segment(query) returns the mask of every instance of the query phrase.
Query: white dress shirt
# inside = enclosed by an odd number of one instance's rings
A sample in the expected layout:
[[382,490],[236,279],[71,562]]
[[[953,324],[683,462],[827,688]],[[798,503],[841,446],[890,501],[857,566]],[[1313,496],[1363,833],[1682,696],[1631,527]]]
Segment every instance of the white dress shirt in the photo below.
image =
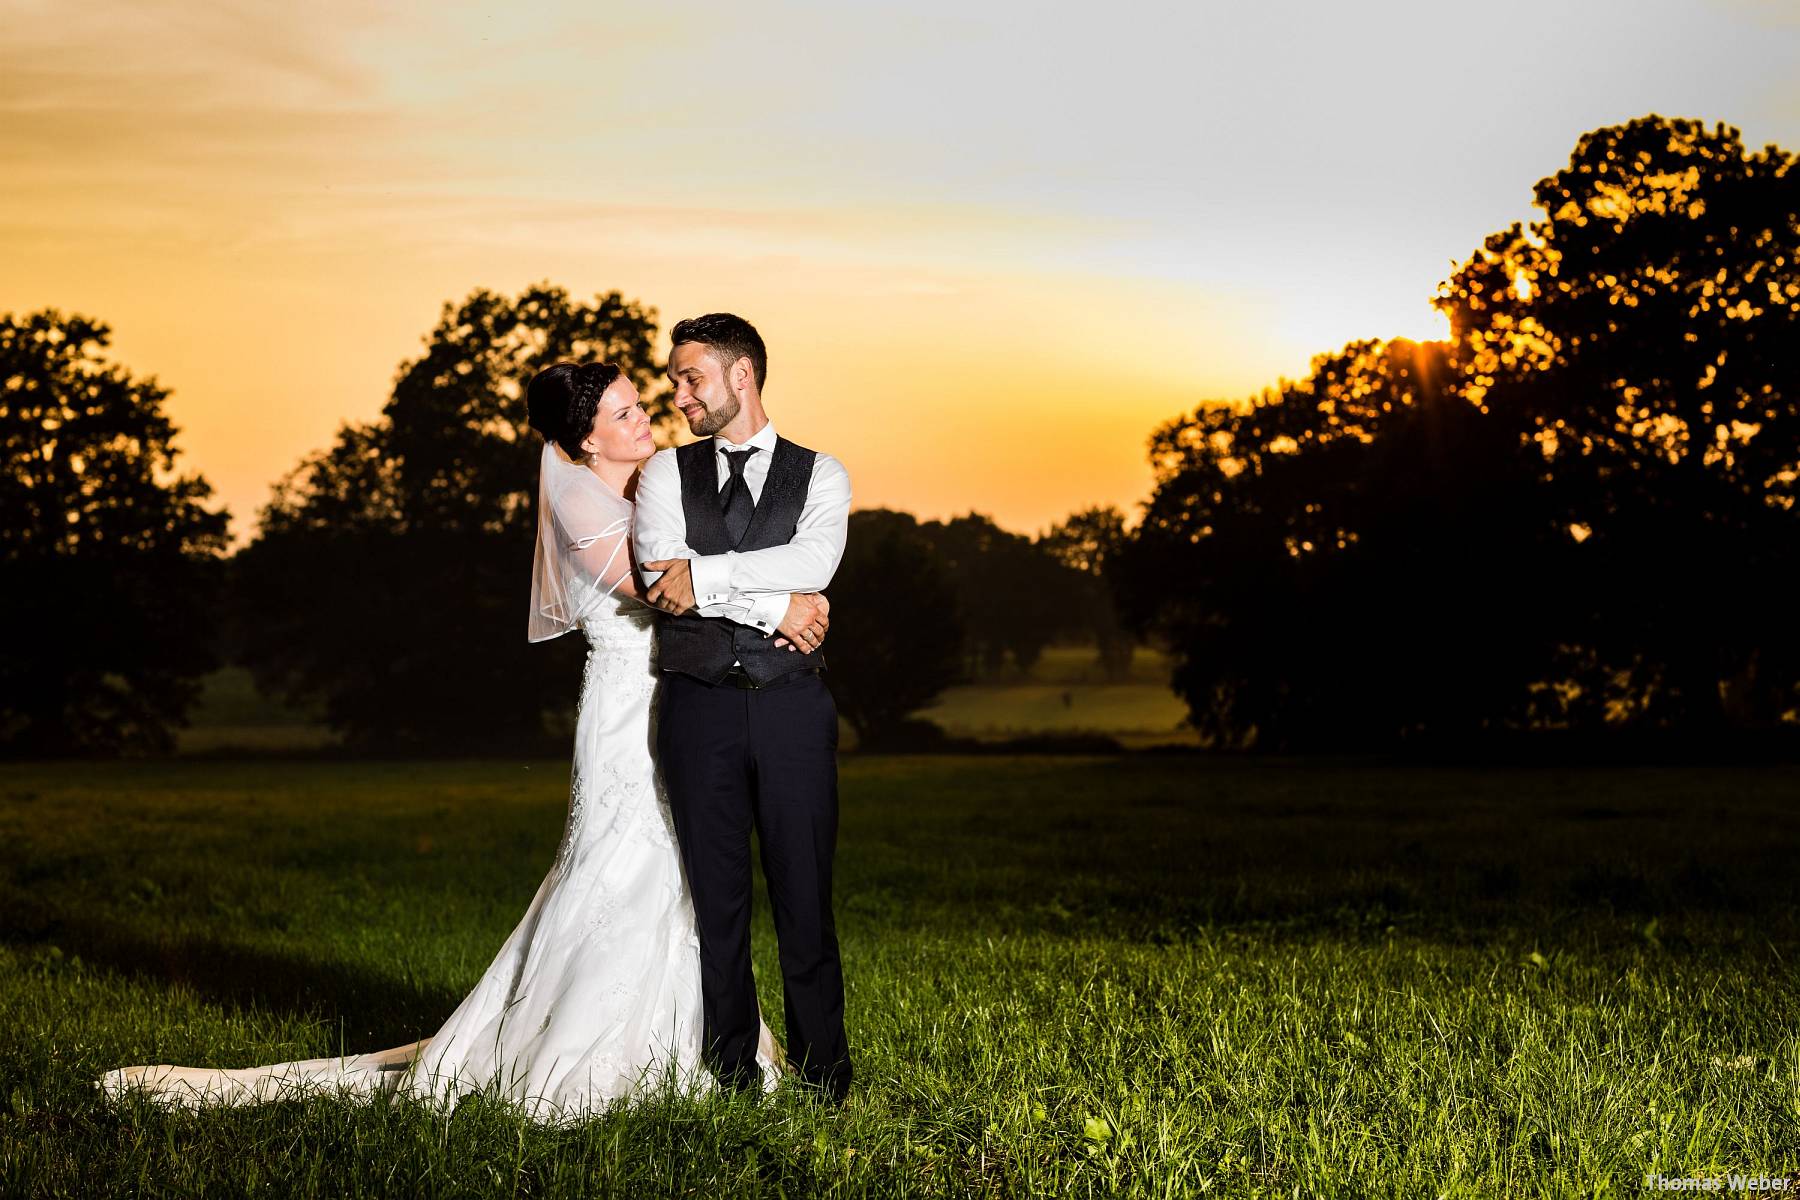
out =
[[[688,544],[676,450],[666,449],[655,454],[642,468],[637,486],[632,548],[638,563],[688,557],[698,614],[707,617],[722,617],[757,628],[766,635],[774,633],[785,616],[791,592],[818,592],[829,584],[843,556],[852,495],[848,473],[839,461],[828,454],[816,453],[807,495],[793,538],[788,544],[757,550],[698,556]],[[753,501],[760,502],[778,438],[772,421],[740,446],[714,436],[718,492],[731,477],[726,454],[757,448],[744,466],[744,478]],[[659,572],[643,571],[646,582],[654,582]]]

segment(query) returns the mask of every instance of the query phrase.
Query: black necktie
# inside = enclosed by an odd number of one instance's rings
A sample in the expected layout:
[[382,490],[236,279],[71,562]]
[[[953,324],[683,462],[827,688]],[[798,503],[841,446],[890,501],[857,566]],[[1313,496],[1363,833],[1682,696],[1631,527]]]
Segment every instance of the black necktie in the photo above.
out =
[[757,451],[755,446],[741,452],[723,451],[731,475],[719,494],[730,545],[735,548],[742,539],[751,522],[755,507],[745,476],[745,469],[751,455]]

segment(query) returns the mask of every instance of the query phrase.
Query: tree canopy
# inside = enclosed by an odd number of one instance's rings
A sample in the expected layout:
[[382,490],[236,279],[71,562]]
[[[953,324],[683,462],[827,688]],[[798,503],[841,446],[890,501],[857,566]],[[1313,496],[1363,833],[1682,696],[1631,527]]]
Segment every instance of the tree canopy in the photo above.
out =
[[1556,497],[1557,516],[1578,536],[1586,617],[1562,658],[1573,673],[1570,704],[1588,715],[1701,728],[1728,722],[1767,726],[1793,710],[1800,669],[1793,622],[1781,597],[1794,596],[1800,521],[1795,502],[1800,440],[1800,179],[1794,155],[1773,146],[1750,153],[1734,128],[1647,118],[1583,136],[1568,167],[1536,185],[1540,219],[1496,234],[1444,285],[1439,301],[1452,318],[1463,395],[1481,410],[1499,413],[1542,454],[1544,486]]
[[0,747],[13,754],[50,755],[168,749],[216,656],[218,560],[226,545],[228,514],[206,506],[212,489],[200,475],[177,473],[176,429],[162,407],[169,394],[152,379],[135,378],[105,357],[111,330],[94,319],[46,310],[22,317],[0,316],[0,507],[8,516],[0,526]]
[[1136,628],[1166,637],[1177,654],[1176,684],[1197,727],[1220,744],[1319,747],[1540,727],[1704,729],[1796,720],[1800,661],[1783,597],[1796,593],[1796,320],[1800,318],[1800,199],[1793,157],[1775,147],[1748,153],[1734,130],[1651,117],[1584,136],[1566,168],[1536,187],[1540,218],[1494,235],[1450,277],[1438,297],[1454,328],[1449,343],[1361,342],[1315,360],[1310,376],[1240,404],[1206,405],[1158,430],[1151,441],[1156,488],[1122,567],[1122,595]]
[[1065,630],[1079,627],[1074,581],[1069,571],[1029,537],[1003,529],[988,516],[973,512],[945,521],[928,521],[917,526],[920,534],[931,544],[958,598],[958,607],[963,617],[963,674],[971,678],[997,673],[1009,659],[1022,671],[1030,672],[1046,647]]
[[390,400],[373,423],[343,426],[332,447],[308,459],[277,485],[254,540],[237,558],[240,605],[247,616],[243,653],[260,686],[294,701],[322,702],[327,721],[353,744],[396,749],[502,745],[535,739],[556,696],[573,700],[577,649],[564,638],[551,649],[529,646],[524,635],[540,439],[528,429],[522,389],[536,371],[561,358],[617,361],[666,420],[668,405],[652,394],[661,369],[654,355],[655,311],[610,292],[585,303],[546,283],[511,299],[482,289],[444,310],[420,357],[401,366]]

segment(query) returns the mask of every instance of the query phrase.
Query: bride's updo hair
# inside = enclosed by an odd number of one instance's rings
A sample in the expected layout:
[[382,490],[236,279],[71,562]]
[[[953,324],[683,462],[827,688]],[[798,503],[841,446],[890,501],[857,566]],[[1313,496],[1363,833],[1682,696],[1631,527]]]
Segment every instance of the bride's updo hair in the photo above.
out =
[[527,388],[528,421],[531,428],[563,449],[572,460],[579,462],[586,458],[580,444],[591,430],[602,393],[622,376],[620,366],[605,362],[577,363],[562,361],[543,369],[534,376]]

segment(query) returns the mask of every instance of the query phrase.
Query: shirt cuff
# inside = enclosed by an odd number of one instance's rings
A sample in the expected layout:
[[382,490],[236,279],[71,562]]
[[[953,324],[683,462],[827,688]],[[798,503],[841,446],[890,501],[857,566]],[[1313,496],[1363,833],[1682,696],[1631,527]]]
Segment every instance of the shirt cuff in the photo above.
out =
[[727,555],[696,556],[690,560],[691,580],[695,595],[696,607],[703,607],[725,601],[730,597],[730,564]]
[[786,614],[790,598],[789,593],[775,593],[758,597],[749,607],[742,622],[759,630],[767,636],[775,633]]

